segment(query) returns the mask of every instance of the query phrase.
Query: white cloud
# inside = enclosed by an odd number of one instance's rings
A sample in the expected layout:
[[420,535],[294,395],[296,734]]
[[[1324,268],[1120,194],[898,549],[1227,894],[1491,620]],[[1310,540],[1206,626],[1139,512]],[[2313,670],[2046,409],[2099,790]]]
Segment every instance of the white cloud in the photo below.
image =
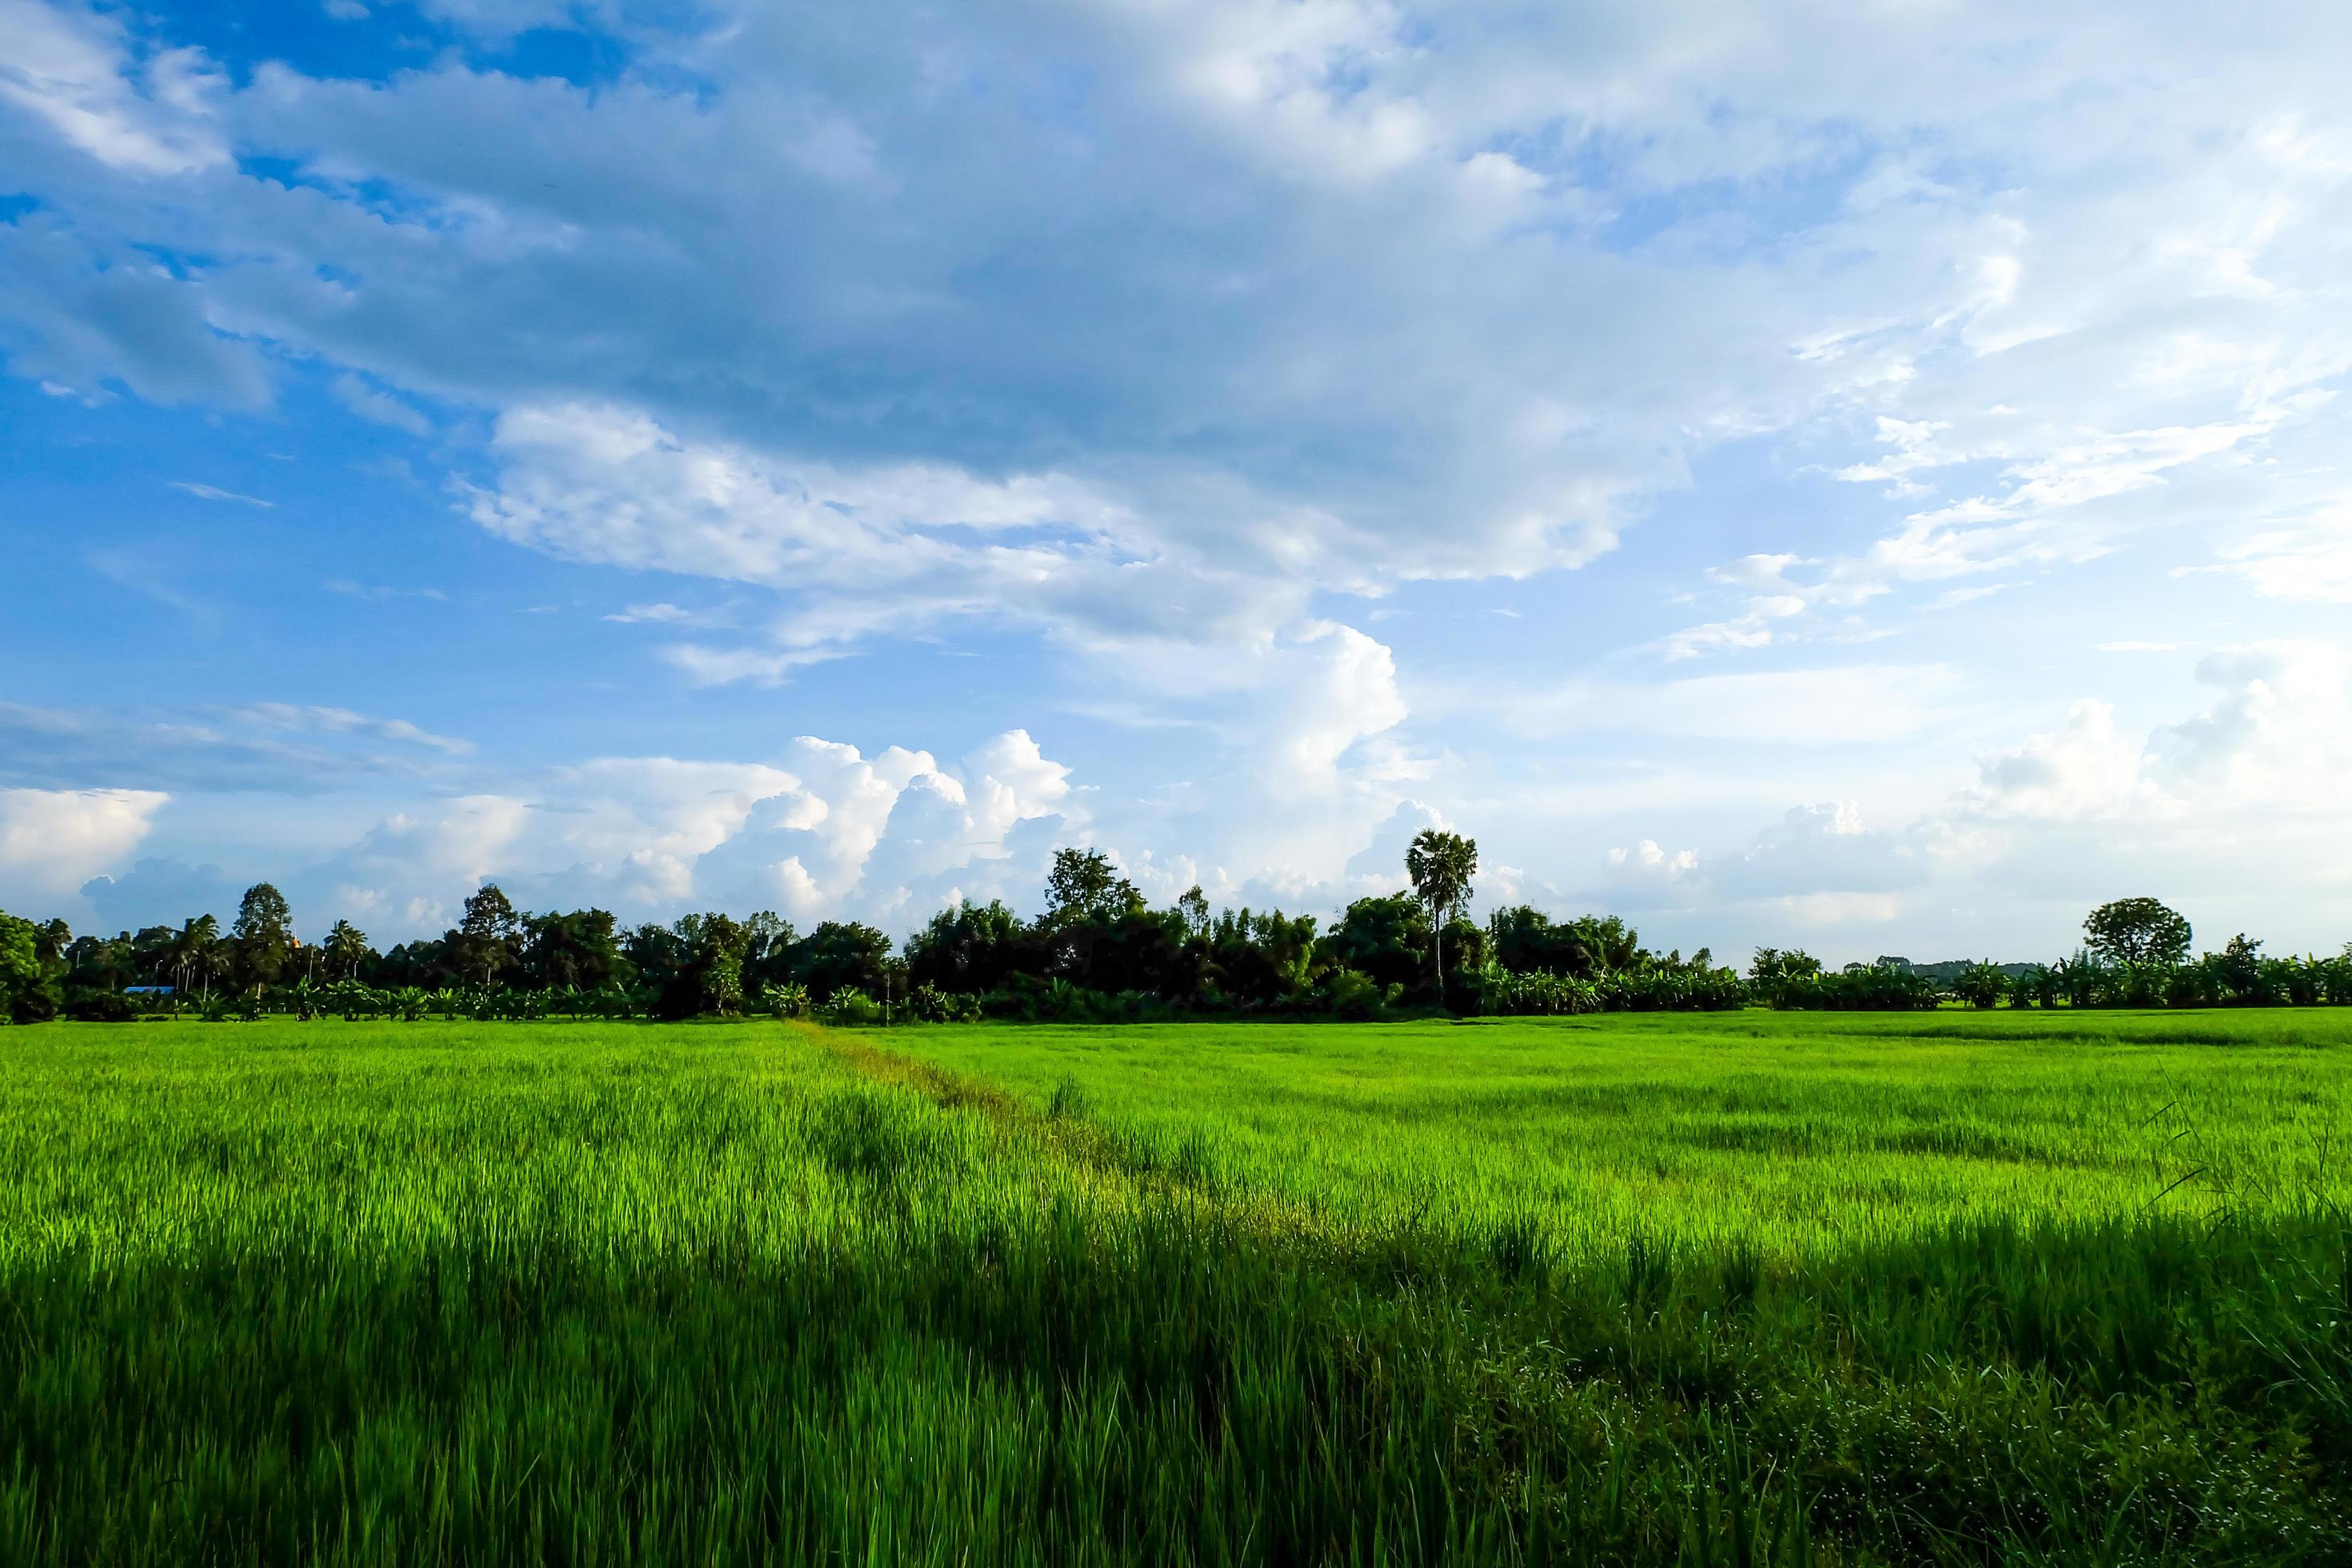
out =
[[2262,529],[2225,542],[2216,551],[2226,570],[2265,596],[2292,603],[2352,604],[2352,500],[2347,500],[2305,519],[2280,527]]
[[787,595],[765,649],[675,646],[666,655],[703,682],[775,678],[866,637],[917,630],[942,618],[968,616],[1024,622],[1078,644],[1262,639],[1296,612],[1301,597],[1150,535],[1122,506],[1087,484],[1053,472],[989,481],[942,466],[909,465],[849,470],[819,462],[785,463],[730,442],[687,442],[642,414],[609,406],[569,405],[512,409],[499,418],[495,444],[503,464],[497,489],[466,491],[471,516],[499,536],[573,560],[760,584]]
[[925,752],[892,747],[870,757],[845,744],[801,736],[762,763],[619,756],[554,769],[514,792],[465,796],[394,814],[346,849],[289,879],[309,898],[355,900],[394,926],[438,921],[482,879],[496,880],[528,906],[593,904],[666,917],[694,907],[777,908],[797,921],[848,915],[908,923],[954,896],[1033,898],[1055,838],[1082,829],[1065,767],[1045,757],[1027,733],[1000,734],[951,768]]
[[1932,918],[1948,941],[2015,957],[2056,955],[2070,946],[2083,912],[2105,899],[2153,889],[2189,910],[2202,928],[2285,930],[2288,943],[2336,947],[2352,924],[2352,873],[2345,870],[2340,846],[2352,837],[2352,799],[2340,785],[2352,773],[2352,654],[2336,644],[2283,640],[2221,648],[2198,664],[2197,679],[2212,696],[2195,716],[2134,735],[2109,701],[2080,700],[2062,726],[1983,755],[1974,782],[1895,834],[1868,829],[1852,801],[1795,808],[1743,850],[1720,856],[1667,855],[1650,841],[1609,854],[1589,896],[1624,910],[1706,910],[1711,921],[1769,937],[1780,917],[1829,927]]
[[138,176],[187,175],[223,162],[228,155],[210,121],[227,84],[199,50],[158,50],[140,67],[132,63],[123,28],[110,17],[22,0],[0,0],[0,32],[10,39],[6,56],[0,59],[0,100],[43,121],[68,145],[105,164]]
[[332,384],[337,399],[359,416],[421,438],[431,434],[432,425],[416,408],[367,384],[362,377],[348,374],[338,377]]
[[105,788],[75,790],[0,789],[0,891],[15,901],[42,900],[34,912],[46,913],[85,882],[115,868],[152,830],[154,815],[171,797],[163,792]]
[[271,729],[336,735],[357,735],[430,749],[459,756],[474,750],[470,742],[430,732],[405,720],[379,718],[331,706],[259,702],[234,710],[230,717]]
[[698,627],[718,627],[732,625],[728,616],[716,613],[693,610],[666,602],[627,605],[622,611],[606,614],[603,619],[619,624],[653,624]]
[[174,480],[169,481],[170,487],[207,500],[236,503],[266,510],[273,507],[274,503],[259,499],[202,483]]
[[1881,744],[1909,739],[1948,723],[1960,706],[1965,685],[1961,671],[1946,663],[1871,664],[1688,678],[1645,684],[1567,681],[1548,690],[1447,691],[1447,701],[1467,708],[1489,707],[1523,735],[1542,736],[1583,732],[1629,731],[1688,739],[1737,740],[1803,745]]

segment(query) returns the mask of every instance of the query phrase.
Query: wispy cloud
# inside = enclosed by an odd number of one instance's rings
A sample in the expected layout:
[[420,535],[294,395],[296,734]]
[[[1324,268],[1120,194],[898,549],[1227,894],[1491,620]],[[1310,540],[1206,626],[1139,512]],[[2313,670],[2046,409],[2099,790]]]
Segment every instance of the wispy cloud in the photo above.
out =
[[198,482],[174,480],[169,481],[170,487],[206,500],[241,504],[267,510],[274,508],[274,502]]
[[234,717],[249,722],[282,730],[339,735],[362,735],[434,749],[450,754],[465,754],[474,750],[470,742],[436,734],[401,719],[383,719],[336,707],[262,702],[234,710]]
[[607,614],[601,618],[618,624],[648,624],[705,629],[725,629],[736,625],[732,616],[725,611],[690,609],[666,602],[627,605],[623,610]]
[[349,579],[331,579],[324,585],[328,591],[343,596],[378,602],[407,598],[446,603],[448,597],[444,590],[430,586],[411,588],[356,582]]

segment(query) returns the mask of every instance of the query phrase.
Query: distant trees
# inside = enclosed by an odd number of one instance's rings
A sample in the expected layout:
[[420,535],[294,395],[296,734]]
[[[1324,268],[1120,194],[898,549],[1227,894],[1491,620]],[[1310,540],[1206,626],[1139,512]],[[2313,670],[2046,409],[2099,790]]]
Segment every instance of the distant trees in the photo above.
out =
[[[1110,1019],[1229,1014],[1361,1018],[1432,1006],[1503,1015],[1736,1007],[1909,1010],[1958,1002],[1979,1008],[2352,1005],[2352,953],[2276,957],[2242,931],[2214,952],[2189,958],[2188,921],[2155,900],[2120,900],[2091,912],[2084,952],[2045,965],[1881,959],[1832,972],[1801,948],[1758,947],[1744,976],[1699,952],[1654,953],[1619,916],[1559,918],[1524,902],[1495,910],[1479,925],[1463,915],[1478,854],[1469,838],[1433,829],[1416,837],[1404,864],[1409,889],[1355,899],[1332,924],[1277,910],[1215,909],[1199,886],[1156,909],[1104,850],[1066,847],[1052,858],[1044,914],[1028,921],[1003,901],[950,903],[907,938],[900,954],[884,931],[856,921],[826,921],[803,935],[776,913],[698,913],[624,931],[607,910],[520,911],[494,882],[475,889],[455,928],[376,953],[356,924],[341,919],[310,949],[296,939],[285,898],[268,882],[249,888],[226,934],[210,914],[110,937],[0,914],[0,1019],[121,1018],[194,1000],[208,1017],[230,1011],[210,988],[229,980],[242,1016],[274,1008],[357,1016],[533,1017],[560,1014],[677,1018],[763,1011],[856,1021],[886,1016]],[[169,984],[173,997],[128,997],[126,986]]]
[[817,1002],[828,1001],[840,992],[854,989],[872,996],[880,997],[885,986],[887,968],[893,944],[888,937],[875,927],[853,921],[824,921],[793,947],[790,964],[796,978]]
[[1584,916],[1560,922],[1530,905],[1521,904],[1495,911],[1487,922],[1486,942],[1488,955],[1511,972],[1541,972],[1587,978],[1600,972],[1623,969],[1633,964],[1640,949],[1638,934],[1619,917]]
[[2092,910],[2084,926],[2087,951],[2107,962],[2122,964],[2160,963],[2176,965],[2187,958],[2193,936],[2189,921],[2154,898],[2137,897],[2107,902]]
[[1013,966],[1013,945],[1028,934],[1018,916],[999,900],[982,906],[960,900],[936,912],[920,931],[908,939],[905,952],[912,985],[929,985],[945,992],[980,992],[996,988]]
[[519,967],[526,983],[543,988],[599,989],[620,977],[627,966],[621,951],[615,916],[599,908],[524,917]]

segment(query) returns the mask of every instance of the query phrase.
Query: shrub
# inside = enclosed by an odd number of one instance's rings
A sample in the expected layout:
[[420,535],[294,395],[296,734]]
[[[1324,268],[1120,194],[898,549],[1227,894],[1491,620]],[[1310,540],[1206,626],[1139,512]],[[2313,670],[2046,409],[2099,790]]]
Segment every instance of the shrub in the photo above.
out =
[[846,986],[835,991],[831,998],[820,1010],[824,1022],[835,1026],[866,1026],[878,1024],[882,1018],[881,1005],[857,986]]

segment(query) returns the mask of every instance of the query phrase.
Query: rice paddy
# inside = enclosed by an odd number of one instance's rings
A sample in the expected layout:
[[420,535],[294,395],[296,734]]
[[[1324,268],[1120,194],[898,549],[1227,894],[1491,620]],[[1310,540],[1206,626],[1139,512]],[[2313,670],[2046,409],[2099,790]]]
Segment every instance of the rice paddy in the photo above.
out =
[[2352,1018],[2295,1013],[1633,1016],[1482,1025],[970,1027],[829,1033],[781,1024],[341,1024],[51,1026],[0,1031],[0,1561],[82,1563],[2331,1563],[2352,1559],[2352,1247],[2343,1217]]

